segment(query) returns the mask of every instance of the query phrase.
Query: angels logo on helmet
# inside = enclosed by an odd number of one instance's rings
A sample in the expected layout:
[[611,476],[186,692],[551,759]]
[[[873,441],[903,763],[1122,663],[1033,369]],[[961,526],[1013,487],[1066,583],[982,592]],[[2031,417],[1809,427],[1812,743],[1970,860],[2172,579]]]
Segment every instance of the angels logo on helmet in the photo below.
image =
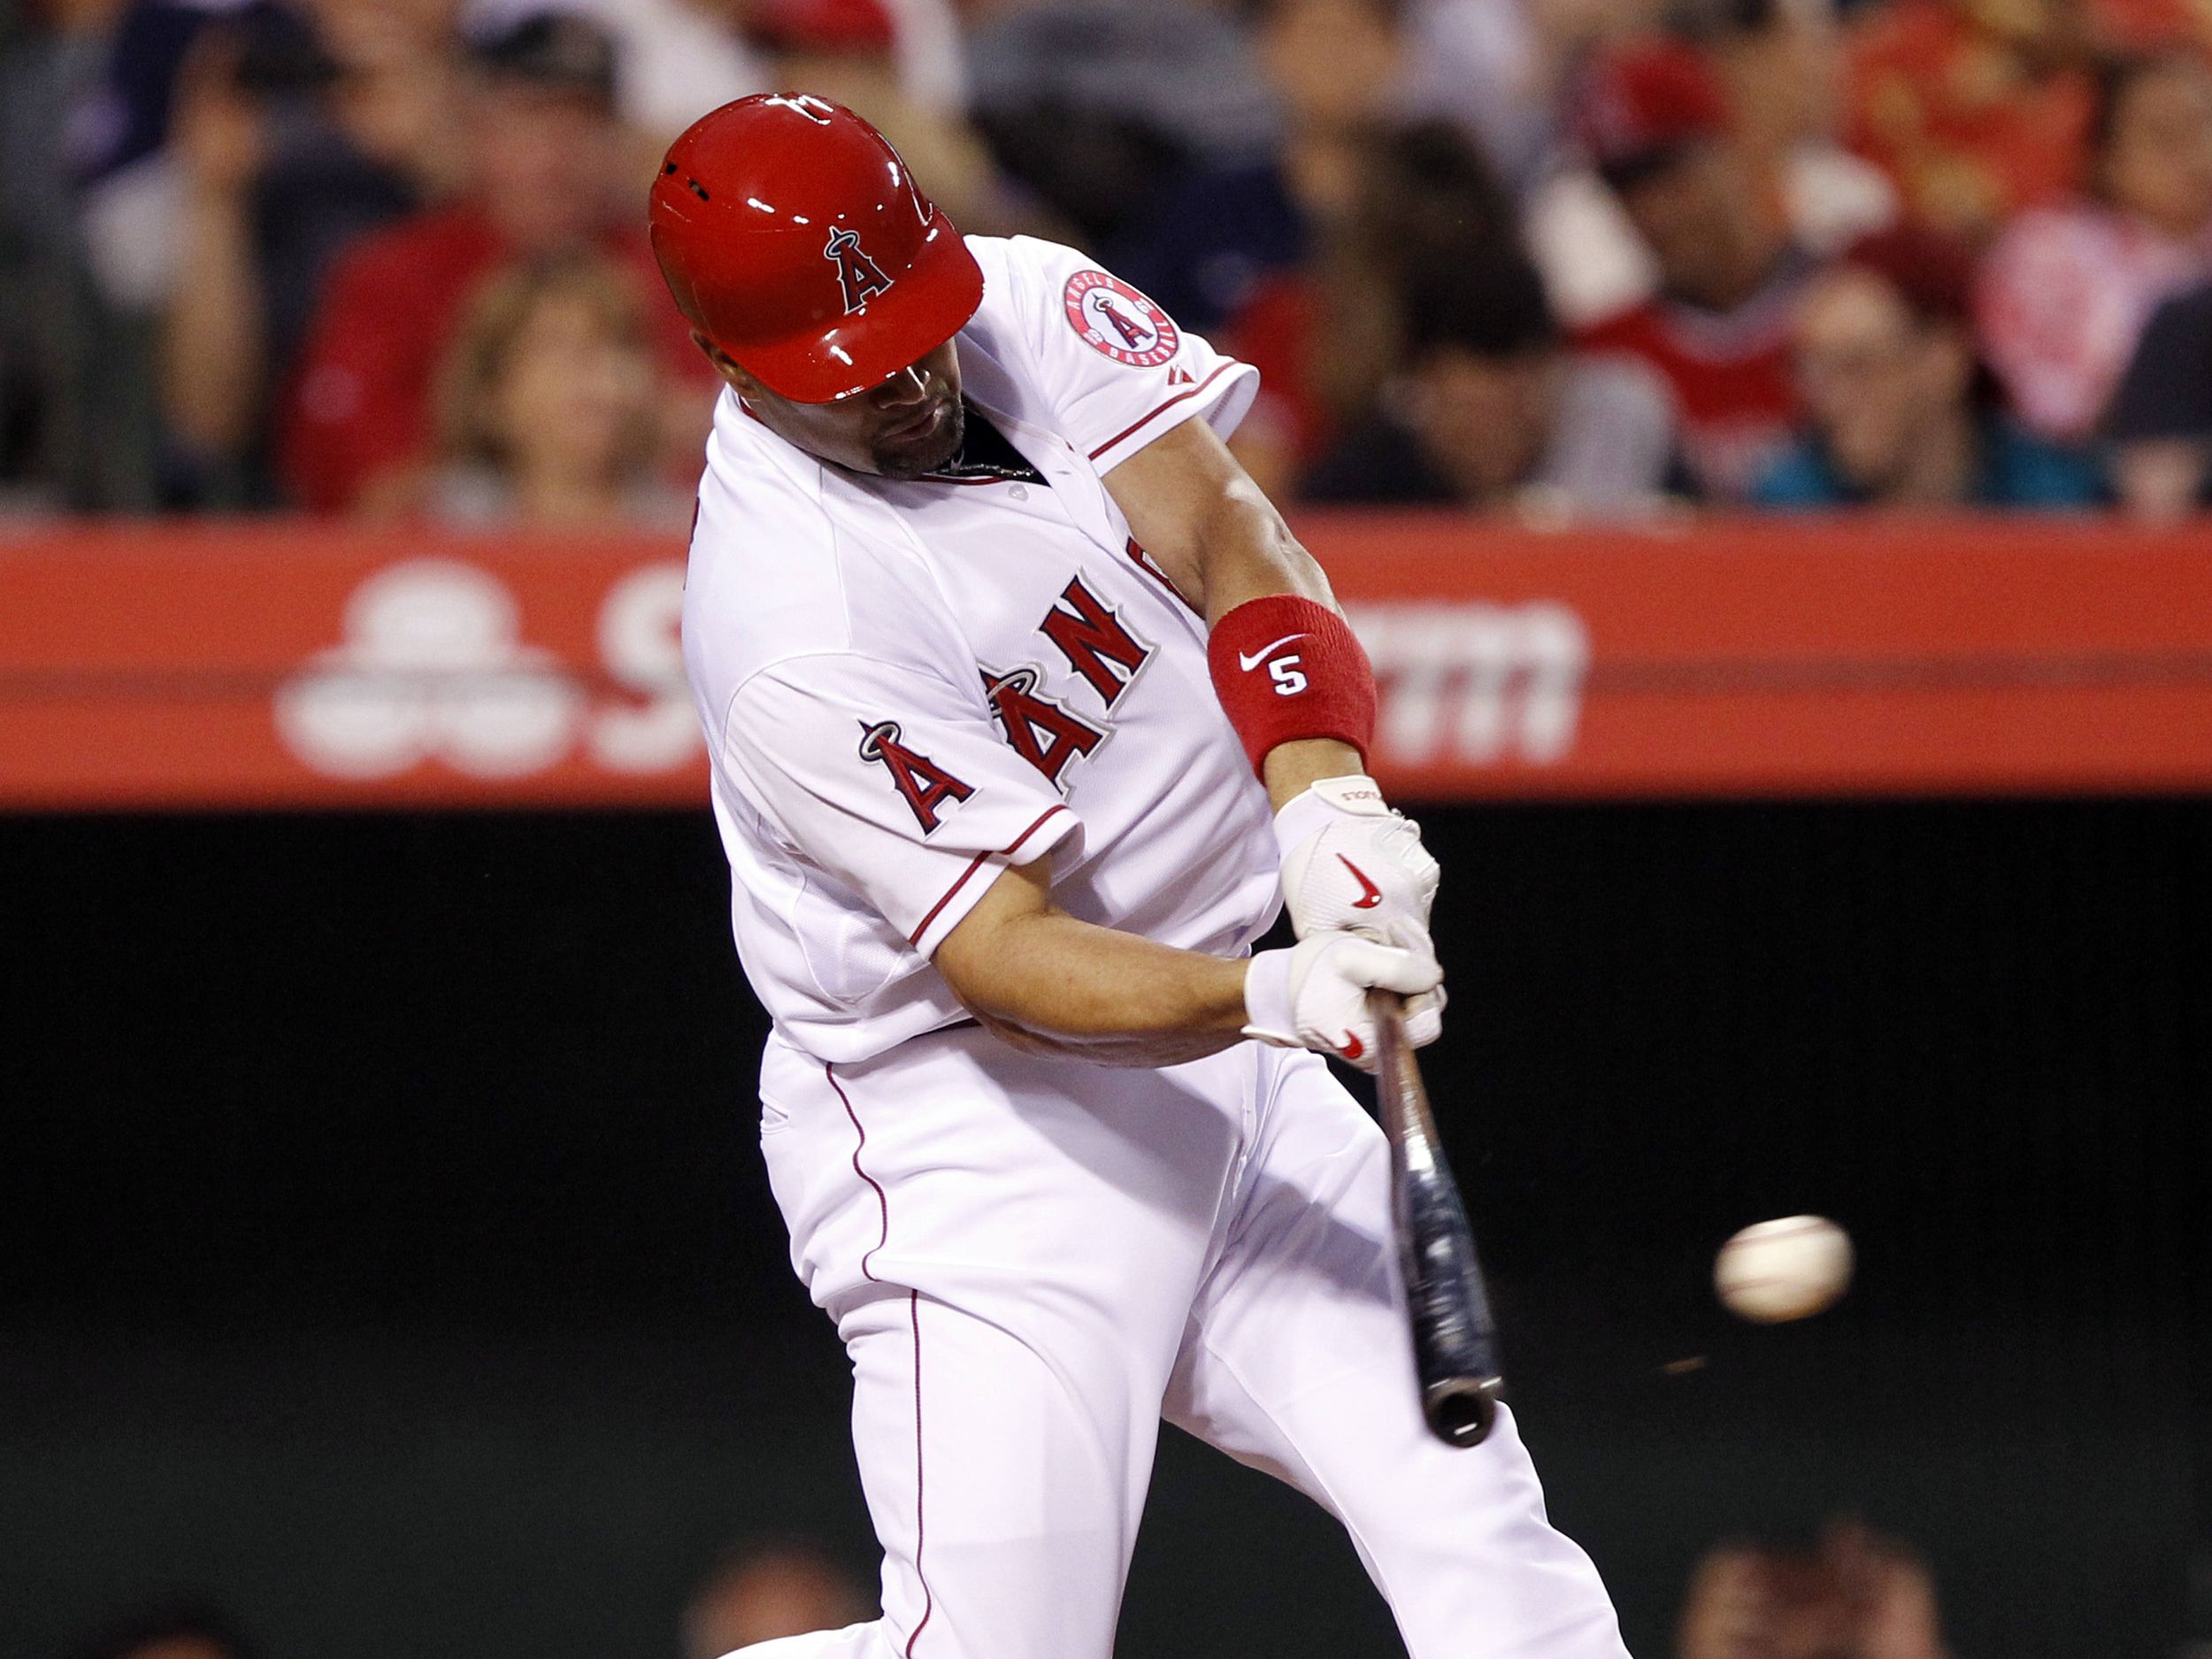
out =
[[849,227],[837,227],[831,232],[822,256],[834,265],[843,297],[843,309],[848,315],[864,311],[867,301],[875,295],[887,291],[893,282],[860,246],[858,234]]

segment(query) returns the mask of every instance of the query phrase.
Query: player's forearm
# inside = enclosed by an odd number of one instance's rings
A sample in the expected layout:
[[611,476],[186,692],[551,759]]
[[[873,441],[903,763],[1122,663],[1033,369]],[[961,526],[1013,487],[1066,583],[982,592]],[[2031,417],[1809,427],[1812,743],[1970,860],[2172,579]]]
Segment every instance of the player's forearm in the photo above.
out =
[[1201,1056],[1238,1041],[1246,1020],[1245,964],[1183,950],[1079,920],[1051,906],[1048,870],[1034,864],[1005,870],[938,949],[933,961],[957,996],[985,1025],[1018,1045],[1078,1054],[1103,1063],[1157,1065]]
[[[1256,599],[1291,595],[1338,610],[1325,572],[1297,540],[1267,495],[1249,479],[1204,422],[1193,420],[1158,439],[1108,474],[1107,484],[1146,550],[1212,627],[1232,611]],[[1361,773],[1365,764],[1355,745],[1334,738],[1301,738],[1278,744],[1266,753],[1259,770],[1278,810],[1317,780]]]
[[1230,610],[1254,598],[1292,594],[1334,606],[1325,573],[1294,535],[1278,511],[1204,422],[1192,419],[1153,442],[1108,474],[1105,482],[1148,556],[1212,626]]
[[1026,1032],[1081,1044],[1181,1038],[1204,1039],[1194,1052],[1208,1052],[1238,1040],[1245,1021],[1245,964],[1165,946],[1142,938],[1050,912],[1021,918],[996,931],[986,961],[964,961],[955,988],[974,1012]]
[[[1210,627],[1236,606],[1251,600],[1289,593],[1337,608],[1324,572],[1294,537],[1271,503],[1248,480],[1227,485],[1210,512],[1202,515],[1194,555],[1204,611]],[[1317,738],[1283,742],[1268,752],[1261,772],[1273,803],[1279,810],[1318,779],[1362,773],[1365,764],[1357,749],[1339,739]]]
[[1298,541],[1278,511],[1252,481],[1240,475],[1227,483],[1199,520],[1195,560],[1203,596],[1202,608],[1210,628],[1230,611],[1252,599],[1290,594],[1336,608],[1334,595],[1323,569]]
[[1265,951],[1249,961],[1220,959],[1079,921],[1051,906],[1048,871],[1034,865],[1005,870],[934,953],[934,964],[964,1003],[989,1031],[1016,1047],[1111,1064],[1156,1067],[1196,1059],[1229,1047],[1248,1034],[1270,1042],[1325,1049],[1357,1063],[1375,1051],[1368,987],[1387,989],[1416,999],[1407,1031],[1415,1044],[1434,1040],[1440,1020],[1440,970],[1427,949],[1394,948],[1337,929],[1325,930],[1289,950]]
[[[1249,480],[1238,480],[1225,487],[1210,512],[1202,515],[1195,554],[1203,611],[1210,627],[1239,605],[1254,599],[1292,594],[1338,609],[1322,568],[1296,540],[1275,509]],[[1278,810],[1320,779],[1363,773],[1364,760],[1352,744],[1330,737],[1282,742],[1269,751],[1262,765],[1262,778]]]

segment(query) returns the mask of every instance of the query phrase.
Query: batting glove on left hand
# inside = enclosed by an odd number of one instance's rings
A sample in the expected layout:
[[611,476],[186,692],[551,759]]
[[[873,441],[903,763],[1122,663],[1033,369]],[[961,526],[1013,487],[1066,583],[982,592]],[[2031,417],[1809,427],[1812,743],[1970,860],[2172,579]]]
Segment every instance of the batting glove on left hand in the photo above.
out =
[[1243,1034],[1277,1046],[1306,1048],[1337,1056],[1370,1072],[1376,1067],[1376,1036],[1365,995],[1371,987],[1409,997],[1406,1032],[1413,1047],[1423,1047],[1441,1034],[1442,972],[1432,954],[1379,944],[1347,933],[1325,933],[1289,949],[1259,952],[1250,961],[1244,991],[1248,1018]]

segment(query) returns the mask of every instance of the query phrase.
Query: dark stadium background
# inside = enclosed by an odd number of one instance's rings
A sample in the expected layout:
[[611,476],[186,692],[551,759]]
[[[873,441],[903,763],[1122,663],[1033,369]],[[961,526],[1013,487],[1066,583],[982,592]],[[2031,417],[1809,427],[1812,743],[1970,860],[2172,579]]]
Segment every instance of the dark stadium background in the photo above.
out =
[[[751,1532],[810,1532],[859,1563],[872,1553],[845,1435],[842,1356],[790,1276],[756,1153],[750,1078],[763,1030],[726,933],[726,870],[703,814],[0,818],[0,1656],[44,1659],[135,1592],[214,1594],[281,1652],[345,1659],[470,1652],[562,1659],[647,1659],[670,1651],[683,1593],[722,1546]],[[1662,1655],[1689,1563],[1720,1535],[1801,1530],[1847,1509],[1917,1545],[1933,1563],[1960,1655],[2166,1655],[2208,1630],[2202,1406],[2212,1072],[2212,801],[1465,808],[1425,815],[1448,874],[1436,929],[1453,974],[1454,1028],[1428,1068],[1502,1297],[1516,1398],[1557,1516],[1608,1571],[1637,1652]],[[1137,1556],[1120,1648],[1131,1659],[1256,1654],[1315,1659],[1394,1651],[1386,1616],[1333,1525],[1287,1494],[1171,1433]],[[1712,1247],[1740,1224],[1804,1210],[1837,1216],[1860,1246],[1859,1285],[1834,1315],[1780,1330],[1732,1324],[1706,1287]]]

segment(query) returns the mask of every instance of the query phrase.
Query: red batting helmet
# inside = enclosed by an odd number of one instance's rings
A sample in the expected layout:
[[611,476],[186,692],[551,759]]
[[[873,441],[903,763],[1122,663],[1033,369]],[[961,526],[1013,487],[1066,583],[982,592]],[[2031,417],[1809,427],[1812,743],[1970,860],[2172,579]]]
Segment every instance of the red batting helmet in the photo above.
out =
[[778,395],[805,403],[833,402],[879,384],[947,341],[975,313],[983,292],[982,273],[953,226],[917,188],[902,159],[873,126],[844,107],[810,96],[755,95],[703,116],[674,142],[649,192],[650,242],[677,306],[708,339]]

